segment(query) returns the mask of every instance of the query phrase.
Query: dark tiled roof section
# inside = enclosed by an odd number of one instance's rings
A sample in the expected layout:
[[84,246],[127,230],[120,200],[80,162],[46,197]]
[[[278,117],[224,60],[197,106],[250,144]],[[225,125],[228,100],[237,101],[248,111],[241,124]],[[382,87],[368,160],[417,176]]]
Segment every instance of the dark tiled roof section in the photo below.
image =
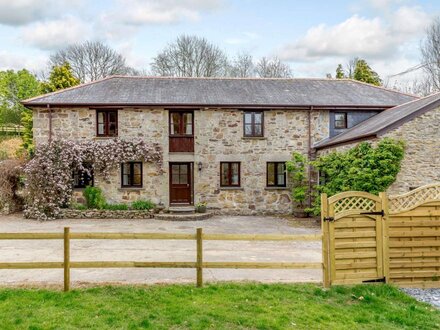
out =
[[105,79],[30,99],[23,102],[26,106],[57,105],[114,105],[203,106],[256,106],[260,107],[271,106],[288,107],[311,106],[341,106],[390,107],[413,100],[414,96],[350,80],[320,79],[249,79],[215,78],[171,78],[149,77],[132,77],[114,76]]
[[314,145],[315,150],[346,143],[364,138],[374,137],[384,133],[397,127],[426,112],[434,109],[440,107],[440,92],[432,95],[397,106],[386,110],[364,121],[343,133],[332,138],[326,139],[319,142]]

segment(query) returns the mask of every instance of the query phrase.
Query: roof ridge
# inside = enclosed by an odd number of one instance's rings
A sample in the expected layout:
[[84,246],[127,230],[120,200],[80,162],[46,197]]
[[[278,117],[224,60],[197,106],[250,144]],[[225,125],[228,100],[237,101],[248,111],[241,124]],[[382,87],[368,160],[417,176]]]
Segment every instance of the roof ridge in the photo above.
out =
[[110,77],[119,78],[142,79],[165,79],[163,80],[171,79],[194,80],[286,80],[284,81],[293,80],[309,80],[332,81],[349,81],[352,79],[342,79],[319,77],[292,77],[288,78],[276,77],[220,77],[185,77],[163,76],[147,76],[149,75],[144,76],[122,75],[114,75]]
[[375,88],[391,92],[395,93],[412,97],[416,98],[416,100],[421,99],[419,96],[412,94],[404,92],[403,92],[389,88],[383,86],[379,86],[368,83],[362,81],[356,80],[352,78],[344,78],[342,79],[337,79],[339,80],[343,80],[350,81],[356,83],[366,85]]
[[21,101],[22,104],[25,104],[29,102],[37,100],[40,98],[58,94],[67,91],[81,88],[87,86],[97,83],[114,78],[116,76],[108,76],[103,78],[85,83],[62,89],[52,92],[43,94],[30,98]]

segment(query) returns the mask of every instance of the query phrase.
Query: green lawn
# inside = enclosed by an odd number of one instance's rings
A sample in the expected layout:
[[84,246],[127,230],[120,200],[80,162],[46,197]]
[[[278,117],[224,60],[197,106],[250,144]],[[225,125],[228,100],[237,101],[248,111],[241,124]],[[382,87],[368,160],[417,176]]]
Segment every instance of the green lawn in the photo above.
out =
[[12,289],[0,289],[0,329],[72,329],[76,328],[99,329],[137,329],[142,328],[165,329],[290,329],[440,329],[440,312],[429,305],[419,303],[393,287],[385,285],[362,285],[351,287],[334,287],[328,291],[314,285],[217,284],[198,289],[190,285],[155,286],[147,287],[104,287],[89,289],[74,290],[68,293],[46,290]]

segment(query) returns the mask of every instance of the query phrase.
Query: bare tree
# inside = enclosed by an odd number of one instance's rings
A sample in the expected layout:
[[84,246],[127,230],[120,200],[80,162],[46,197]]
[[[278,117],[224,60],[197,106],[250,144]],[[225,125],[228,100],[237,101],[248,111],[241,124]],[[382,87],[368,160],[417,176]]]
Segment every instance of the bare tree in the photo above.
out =
[[119,74],[133,74],[137,72],[126,65],[125,58],[107,45],[99,41],[85,41],[84,43],[71,45],[58,51],[50,56],[49,64],[51,67],[61,65],[66,62],[70,64],[73,73],[82,83],[99,79],[112,75]]
[[228,62],[226,54],[218,47],[208,42],[207,39],[195,36],[182,35],[177,38],[175,42],[170,44],[154,58],[151,65],[153,73],[157,75],[164,76],[191,77],[208,77],[225,76],[227,72]]
[[258,77],[263,78],[289,78],[293,76],[292,71],[289,65],[282,62],[276,57],[272,59],[269,59],[263,56],[256,65],[256,73]]
[[247,53],[240,53],[236,55],[236,56],[233,60],[230,66],[229,73],[231,77],[243,78],[254,77],[255,75],[255,66],[253,62],[253,56]]
[[440,90],[440,17],[437,17],[427,29],[426,32],[426,38],[422,42],[421,47],[422,61],[429,80],[434,90]]
[[405,93],[421,96],[421,97],[426,96],[432,93],[433,89],[430,80],[425,77],[423,78],[414,78],[410,80],[403,81],[399,81],[396,79],[393,81],[390,80],[390,78],[386,78],[383,85],[384,87],[389,88]]

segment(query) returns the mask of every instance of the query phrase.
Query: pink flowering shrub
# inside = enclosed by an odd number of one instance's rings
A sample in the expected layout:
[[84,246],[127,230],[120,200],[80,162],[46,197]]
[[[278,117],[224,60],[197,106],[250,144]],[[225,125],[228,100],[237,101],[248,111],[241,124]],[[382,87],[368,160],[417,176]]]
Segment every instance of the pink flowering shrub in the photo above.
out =
[[148,144],[142,141],[128,141],[115,139],[107,141],[84,141],[78,142],[66,140],[55,140],[50,143],[41,144],[37,147],[34,158],[25,166],[26,184],[26,194],[25,217],[43,220],[51,219],[60,217],[61,208],[69,206],[73,190],[73,171],[89,171],[83,164],[91,164],[95,174],[103,175],[104,179],[108,179],[112,169],[117,168],[121,162],[140,161],[156,163],[160,171],[162,164],[162,150],[159,144]]

